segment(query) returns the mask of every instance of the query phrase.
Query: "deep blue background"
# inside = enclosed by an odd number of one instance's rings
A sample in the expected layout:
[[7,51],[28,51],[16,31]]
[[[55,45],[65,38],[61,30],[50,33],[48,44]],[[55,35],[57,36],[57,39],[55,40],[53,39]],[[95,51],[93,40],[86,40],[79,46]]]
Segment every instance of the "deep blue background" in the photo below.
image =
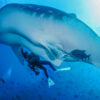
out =
[[[0,100],[100,100],[100,68],[87,64],[78,62],[74,63],[69,63],[63,62],[63,63],[59,68],[67,67],[71,67],[71,70],[69,71],[54,72],[48,67],[50,66],[45,66],[48,70],[49,75],[55,83],[55,85],[50,88],[48,87],[48,83],[46,78],[42,70],[41,69],[40,74],[41,75],[37,76],[26,66],[22,66],[13,52],[9,46],[0,44]],[[75,6],[76,8],[76,10],[72,8],[70,11],[69,9],[72,7],[68,6],[69,7],[68,12],[72,11],[73,12],[80,13],[80,18],[83,18],[83,14],[85,13],[86,12],[82,10],[82,7],[80,5],[78,8],[80,7],[81,10],[78,10],[75,4],[77,3],[81,4],[82,3],[77,0],[77,2],[74,1],[71,6]],[[64,7],[60,5],[61,1],[58,2],[53,2],[49,3],[50,1],[47,2],[45,1],[44,5],[52,5],[53,7],[60,8],[63,10],[66,10],[67,10],[67,8],[65,9],[64,8]],[[6,0],[8,1],[1,0],[0,3],[1,7],[2,6],[10,2],[16,2],[16,1]],[[42,0],[32,2],[32,0],[29,2],[32,3],[43,4]],[[24,0],[23,2],[28,3],[29,3],[28,0],[26,1]],[[19,0],[18,2],[22,3],[21,2],[23,1]],[[85,12],[82,14],[81,14],[81,11],[82,11]],[[88,21],[86,20],[85,20],[86,22]],[[69,3],[70,5],[70,0]]]
[[[99,93],[100,95],[100,69],[94,66],[83,63],[78,62],[74,63],[65,63],[65,62],[58,68],[67,67],[71,67],[71,71],[53,72],[48,66],[44,66],[47,67],[49,75],[55,83],[55,85],[50,88],[48,87],[48,83],[43,71],[40,71],[40,75],[38,76],[37,76],[26,66],[22,66],[15,55],[12,51],[10,47],[4,45],[0,45],[0,98],[1,98],[0,100],[100,100]],[[5,99],[2,99],[3,98]]]

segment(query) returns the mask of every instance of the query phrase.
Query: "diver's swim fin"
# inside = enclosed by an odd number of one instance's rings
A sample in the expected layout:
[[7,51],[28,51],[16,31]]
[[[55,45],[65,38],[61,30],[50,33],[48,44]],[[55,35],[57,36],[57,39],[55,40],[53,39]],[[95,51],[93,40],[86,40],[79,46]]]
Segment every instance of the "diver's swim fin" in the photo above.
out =
[[54,85],[55,85],[54,81],[50,78],[48,78],[48,82],[49,88]]
[[56,69],[56,72],[61,71],[66,71],[71,70],[71,67],[65,67],[67,68],[62,68]]

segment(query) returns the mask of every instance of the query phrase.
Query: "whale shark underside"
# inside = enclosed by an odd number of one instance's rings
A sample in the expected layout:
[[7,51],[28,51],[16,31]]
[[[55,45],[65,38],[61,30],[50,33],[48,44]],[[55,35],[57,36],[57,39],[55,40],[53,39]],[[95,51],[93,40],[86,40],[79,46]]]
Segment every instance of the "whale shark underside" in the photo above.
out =
[[74,57],[70,56],[70,52],[76,49],[81,50],[85,50],[87,54],[91,55],[87,63],[91,63],[99,67],[100,67],[100,38],[94,31],[81,21],[79,20],[75,14],[69,14],[54,8],[49,7],[45,6],[30,4],[9,4],[0,9],[0,43],[6,44],[11,46],[11,47],[20,61],[23,63],[23,61],[21,57],[20,50],[18,50],[22,47],[25,47],[29,49],[32,52],[40,56],[54,64],[58,66],[64,61],[79,61]]

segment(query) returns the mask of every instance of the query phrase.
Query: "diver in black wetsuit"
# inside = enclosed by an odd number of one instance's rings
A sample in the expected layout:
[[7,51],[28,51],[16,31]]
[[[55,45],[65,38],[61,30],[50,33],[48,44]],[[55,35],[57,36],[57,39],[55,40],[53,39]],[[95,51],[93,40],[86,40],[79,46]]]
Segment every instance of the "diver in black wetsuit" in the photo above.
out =
[[39,57],[40,56],[35,55],[34,53],[30,53],[30,55],[28,52],[24,52],[22,48],[21,51],[21,52],[24,57],[28,63],[28,65],[36,74],[37,76],[39,73],[36,69],[37,67],[43,70],[44,70],[44,72],[47,78],[49,78],[46,68],[43,67],[43,65],[49,65],[55,72],[56,70],[50,62],[46,61],[41,61]]

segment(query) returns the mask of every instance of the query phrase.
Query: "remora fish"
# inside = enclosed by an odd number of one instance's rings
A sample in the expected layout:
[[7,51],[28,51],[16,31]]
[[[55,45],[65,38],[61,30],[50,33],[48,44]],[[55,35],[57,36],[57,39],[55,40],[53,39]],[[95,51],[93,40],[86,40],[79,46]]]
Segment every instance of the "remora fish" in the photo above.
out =
[[[39,56],[41,56],[46,59],[52,63],[56,65],[60,65],[64,60],[69,61],[70,61],[66,52],[70,52],[75,49],[84,50],[86,50],[87,53],[91,55],[91,59],[90,63],[91,63],[99,67],[100,67],[100,39],[92,29],[90,28],[85,24],[79,20],[76,16],[72,14],[68,14],[62,11],[49,7],[31,4],[9,4],[0,9],[0,43],[2,43],[7,44],[11,46],[18,57],[21,61],[21,57],[19,55],[20,51],[19,53],[18,48],[22,47],[26,47],[27,48],[32,52],[38,55]],[[71,61],[76,61],[78,60],[72,58],[73,60]]]

